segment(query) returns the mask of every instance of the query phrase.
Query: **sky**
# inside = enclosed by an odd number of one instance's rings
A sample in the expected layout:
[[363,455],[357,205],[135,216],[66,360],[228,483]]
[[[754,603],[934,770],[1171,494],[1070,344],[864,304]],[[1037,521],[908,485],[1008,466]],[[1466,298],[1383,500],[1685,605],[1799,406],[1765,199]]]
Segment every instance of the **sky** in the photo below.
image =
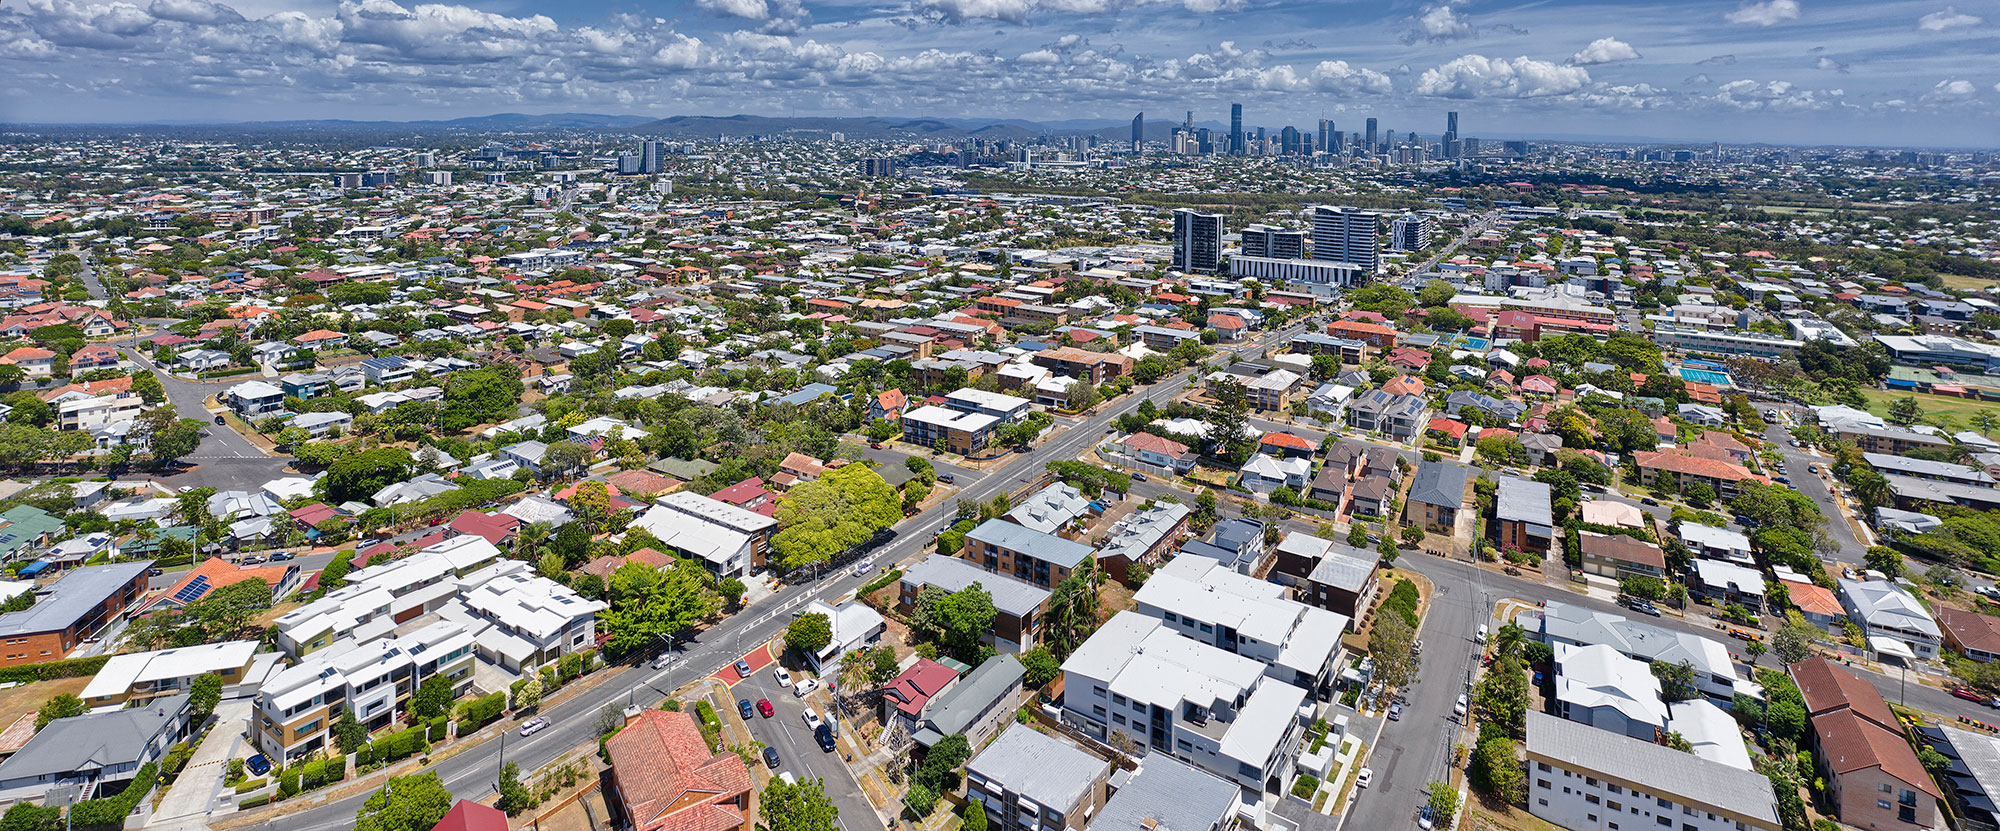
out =
[[1137,111],[1156,121],[1227,121],[1229,103],[1243,103],[1248,126],[1306,128],[1327,117],[1346,130],[1375,115],[1385,128],[1436,136],[1449,109],[1460,113],[1462,135],[1493,139],[1564,134],[1815,145],[1996,146],[2000,138],[2000,0],[1674,0],[1666,2],[1583,0],[804,0],[473,0],[469,4],[367,0],[0,0],[0,69],[14,80],[0,91],[0,123],[45,123],[309,119],[424,120],[513,112],[590,112],[654,116],[730,114],[1129,120]]

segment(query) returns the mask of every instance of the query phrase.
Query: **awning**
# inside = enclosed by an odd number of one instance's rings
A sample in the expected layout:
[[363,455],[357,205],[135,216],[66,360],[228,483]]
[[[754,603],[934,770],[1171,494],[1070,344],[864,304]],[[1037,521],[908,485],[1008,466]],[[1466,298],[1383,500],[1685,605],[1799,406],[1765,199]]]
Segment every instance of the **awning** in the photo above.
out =
[[1881,636],[1871,636],[1867,638],[1870,649],[1880,655],[1894,656],[1906,660],[1913,660],[1917,657],[1907,644],[1897,639]]

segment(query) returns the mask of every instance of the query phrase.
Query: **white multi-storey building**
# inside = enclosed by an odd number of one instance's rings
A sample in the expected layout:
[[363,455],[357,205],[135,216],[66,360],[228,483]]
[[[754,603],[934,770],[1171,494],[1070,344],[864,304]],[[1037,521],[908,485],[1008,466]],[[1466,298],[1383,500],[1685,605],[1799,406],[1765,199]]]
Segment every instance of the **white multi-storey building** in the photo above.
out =
[[1527,715],[1528,808],[1533,815],[1572,831],[1774,831],[1780,828],[1771,781],[1763,775],[1642,740],[1630,738],[1531,710]]

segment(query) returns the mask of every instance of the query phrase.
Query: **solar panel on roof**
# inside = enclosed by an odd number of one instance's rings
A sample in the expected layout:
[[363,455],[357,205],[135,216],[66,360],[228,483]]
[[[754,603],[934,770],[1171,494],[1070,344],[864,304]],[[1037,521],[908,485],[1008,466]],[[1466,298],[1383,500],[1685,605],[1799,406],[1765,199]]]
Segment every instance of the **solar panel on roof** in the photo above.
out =
[[206,594],[209,588],[209,582],[206,575],[200,575],[173,595],[174,600],[183,604],[191,603],[199,599]]

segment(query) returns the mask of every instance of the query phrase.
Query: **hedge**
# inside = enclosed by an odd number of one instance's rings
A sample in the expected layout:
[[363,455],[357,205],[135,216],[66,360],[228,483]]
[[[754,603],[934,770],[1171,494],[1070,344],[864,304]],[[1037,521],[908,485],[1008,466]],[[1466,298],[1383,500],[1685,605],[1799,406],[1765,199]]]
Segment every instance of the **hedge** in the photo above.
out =
[[246,793],[264,787],[268,782],[265,778],[257,778],[240,783],[234,787],[235,793],[240,794]]
[[341,781],[345,778],[347,765],[345,755],[336,757],[317,759],[306,763],[299,768],[299,786],[301,790],[311,790]]
[[439,715],[428,722],[427,735],[428,743],[433,744],[441,743],[447,739],[448,721],[447,716]]
[[260,807],[270,802],[274,798],[269,793],[256,796],[240,800],[237,804],[238,810],[246,810]]
[[211,379],[232,377],[258,371],[258,367],[242,367],[228,369],[202,372],[197,375],[197,379]]
[[158,775],[157,762],[148,762],[139,768],[125,790],[114,796],[77,802],[70,810],[72,828],[93,829],[121,829],[142,800],[152,789]]
[[0,668],[0,683],[29,683],[67,678],[93,676],[99,672],[111,656],[100,656],[88,658],[73,659],[26,665]]
[[376,741],[371,744],[372,753],[375,761],[384,763],[393,762],[428,749],[429,744],[426,739],[427,727],[419,726],[399,731]]
[[1413,583],[1406,579],[1399,579],[1382,603],[1382,609],[1395,611],[1414,628],[1418,625],[1417,607],[1420,599],[1419,592]]
[[857,590],[857,596],[866,596],[900,579],[903,574],[903,570],[898,568],[889,570],[873,580],[866,583]]

